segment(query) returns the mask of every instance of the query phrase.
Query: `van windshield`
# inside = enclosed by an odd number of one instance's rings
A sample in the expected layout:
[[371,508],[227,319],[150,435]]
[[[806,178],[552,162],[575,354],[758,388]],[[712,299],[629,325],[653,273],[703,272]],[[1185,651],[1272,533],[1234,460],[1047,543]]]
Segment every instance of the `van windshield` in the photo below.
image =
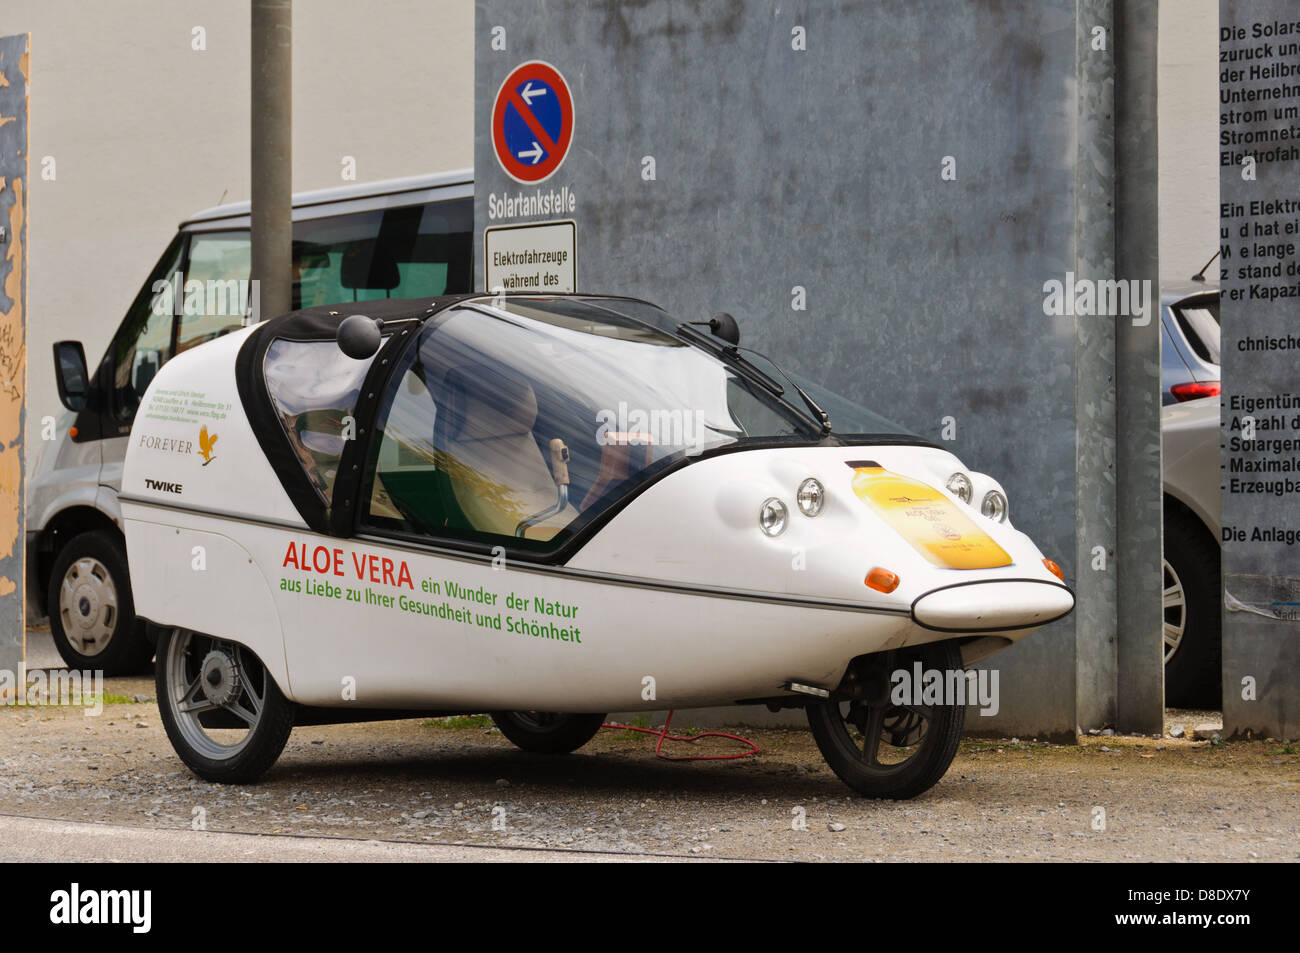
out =
[[[391,298],[429,297],[470,290],[473,204],[468,198],[302,219],[293,223],[292,268],[292,309]],[[161,260],[110,343],[110,408],[124,433],[157,369],[176,355],[241,327],[250,308],[250,240],[247,228],[182,231]]]

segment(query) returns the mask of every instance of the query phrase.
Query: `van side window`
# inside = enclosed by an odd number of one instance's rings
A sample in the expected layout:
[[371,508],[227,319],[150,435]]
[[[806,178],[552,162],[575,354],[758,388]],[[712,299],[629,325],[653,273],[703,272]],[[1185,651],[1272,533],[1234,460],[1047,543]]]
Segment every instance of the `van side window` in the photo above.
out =
[[[293,309],[387,298],[429,297],[472,290],[473,199],[466,198],[298,220],[293,224]],[[177,236],[128,313],[109,349],[112,366],[112,413],[120,422],[129,424],[154,373],[170,357],[241,327],[250,298],[250,237],[246,229],[191,232],[184,284],[173,309],[170,289],[165,302],[151,290],[158,279],[170,281],[179,266],[186,235]]]
[[168,285],[180,265],[183,238],[179,235],[164,253],[132,305],[109,346],[108,357],[111,367],[109,404],[112,415],[121,423],[129,423],[133,418],[142,397],[157,371],[172,355],[173,312],[171,291],[154,292],[155,284]]
[[264,373],[267,389],[286,435],[305,472],[326,504],[331,501],[338,468],[347,441],[357,437],[357,423],[352,416],[360,390],[373,359],[358,360],[345,356],[333,340],[304,342],[276,339],[268,348],[264,361]]
[[472,290],[472,199],[463,199],[413,206],[298,221],[294,228],[294,307],[302,307],[390,298],[429,297]]
[[242,327],[249,294],[248,278],[250,271],[250,240],[248,231],[196,233],[191,239],[186,272],[184,297],[176,338],[176,354]]

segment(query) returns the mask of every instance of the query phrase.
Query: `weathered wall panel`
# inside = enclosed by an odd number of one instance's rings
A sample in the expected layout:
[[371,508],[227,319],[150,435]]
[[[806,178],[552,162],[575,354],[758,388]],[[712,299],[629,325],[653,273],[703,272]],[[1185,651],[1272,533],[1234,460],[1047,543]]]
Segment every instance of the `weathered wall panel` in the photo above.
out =
[[1221,51],[1229,61],[1221,65],[1220,189],[1222,261],[1222,408],[1224,625],[1223,630],[1224,727],[1227,732],[1290,738],[1300,734],[1300,370],[1300,106],[1300,10],[1288,0],[1220,0]]
[[[738,316],[747,343],[953,449],[969,466],[995,474],[1008,488],[1013,519],[1076,579],[1076,411],[1081,404],[1113,414],[1113,382],[1077,379],[1076,349],[1090,346],[1080,322],[1107,320],[1044,313],[1044,282],[1064,279],[1076,266],[1076,3],[849,2],[836,5],[648,2],[611,4],[566,0],[526,7],[497,0],[479,0],[476,24],[476,227],[563,218],[576,220],[578,289],[642,295],[691,320],[725,309]],[[574,92],[574,143],[563,166],[538,189],[508,179],[494,158],[490,134],[491,100],[512,68],[537,58],[561,69]],[[987,662],[1001,670],[1002,708],[998,717],[968,719],[968,728],[1025,735],[1072,736],[1076,723],[1076,631],[1072,616]],[[576,207],[562,215],[501,215],[502,199],[569,188]],[[1103,256],[1086,259],[1091,269],[1112,266]],[[1088,222],[1114,213],[1098,207]]]
[[29,37],[25,34],[0,38],[0,231],[4,232],[0,240],[0,670],[16,673],[23,658],[24,634],[24,534],[22,512],[24,469],[23,433],[26,387],[26,270],[27,226]]

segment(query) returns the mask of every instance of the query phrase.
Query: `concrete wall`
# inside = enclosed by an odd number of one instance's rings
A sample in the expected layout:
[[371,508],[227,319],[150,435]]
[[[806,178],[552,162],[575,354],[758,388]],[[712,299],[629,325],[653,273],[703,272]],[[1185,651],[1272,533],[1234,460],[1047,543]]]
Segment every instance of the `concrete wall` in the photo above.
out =
[[[32,32],[35,64],[32,134],[32,383],[33,421],[59,410],[47,350],[61,336],[82,338],[92,361],[96,358],[179,219],[203,206],[248,198],[248,11],[246,3],[205,4],[194,0],[148,0],[127,8],[65,0],[5,0],[0,33]],[[472,0],[380,0],[362,7],[344,0],[314,0],[295,8],[294,185],[299,190],[340,184],[340,158],[353,154],[361,181],[471,165],[474,48]],[[1161,258],[1163,277],[1183,280],[1201,266],[1217,244],[1216,0],[1162,0],[1160,22]],[[207,51],[190,49],[195,26],[206,27]],[[39,161],[52,155],[58,179],[42,180]],[[102,50],[110,43],[126,52],[107,68]],[[346,57],[335,55],[346,39]]]
[[[1222,67],[1240,73],[1221,82],[1226,97],[1255,93],[1255,99],[1220,104],[1225,135],[1263,138],[1228,143],[1219,147],[1227,160],[1221,171],[1226,279],[1222,299],[1223,396],[1221,414],[1224,475],[1222,500],[1224,588],[1223,666],[1224,728],[1230,733],[1290,739],[1300,733],[1300,499],[1300,452],[1282,448],[1300,446],[1300,324],[1300,254],[1300,145],[1293,136],[1300,110],[1300,33],[1257,36],[1254,31],[1297,22],[1295,4],[1284,0],[1221,0],[1222,25],[1244,33],[1222,42],[1224,52],[1252,54]],[[1279,132],[1292,137],[1278,141],[1269,137]],[[1242,164],[1245,158],[1254,159],[1253,171]],[[1273,347],[1245,349],[1262,342]]]
[[[86,3],[73,0],[6,0],[0,13],[0,33],[32,33],[30,363],[29,442],[35,447],[42,415],[61,413],[53,381],[50,344],[63,336],[83,339],[89,360],[97,359],[181,218],[205,207],[249,198],[249,4],[162,0],[145,3]],[[353,155],[360,182],[470,166],[472,159],[472,5],[454,0],[392,0],[363,4],[340,0],[295,3],[293,71],[293,182],[295,190],[341,186],[342,158]],[[205,28],[206,51],[193,50],[194,28]],[[47,156],[53,158],[55,178],[48,177]]]
[[[1075,3],[1071,0],[1004,7],[931,1],[896,9],[868,2],[837,6],[732,3],[697,9],[667,2],[612,6],[569,0],[535,8],[488,0],[478,3],[476,167],[479,229],[489,225],[489,196],[521,191],[498,167],[487,135],[491,100],[510,68],[532,58],[558,65],[574,89],[577,133],[566,163],[543,188],[572,187],[576,200],[579,287],[642,295],[684,318],[700,319],[719,309],[736,314],[746,343],[938,442],[945,417],[956,418],[956,437],[947,443],[969,466],[996,475],[1008,488],[1013,520],[1075,576],[1075,321],[1043,315],[1043,282],[1074,268]],[[1052,625],[987,663],[1001,669],[1002,712],[967,727],[1026,734],[1074,734],[1074,621]],[[506,27],[507,51],[489,52],[492,27]],[[807,51],[792,50],[793,29],[806,28]],[[956,181],[940,178],[945,155],[956,160]],[[656,158],[656,180],[641,176],[646,155]],[[794,288],[806,289],[807,310],[794,310]]]

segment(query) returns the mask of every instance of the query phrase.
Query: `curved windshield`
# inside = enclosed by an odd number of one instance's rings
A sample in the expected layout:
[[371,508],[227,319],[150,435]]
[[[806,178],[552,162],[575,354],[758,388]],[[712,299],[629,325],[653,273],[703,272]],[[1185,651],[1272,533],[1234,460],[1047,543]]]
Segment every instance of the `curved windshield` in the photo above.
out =
[[373,359],[356,360],[343,354],[335,341],[297,341],[280,338],[272,342],[266,353],[263,370],[268,392],[286,436],[305,473],[323,502],[330,502],[346,441],[354,436],[355,426],[352,416],[360,390]]
[[612,299],[508,299],[471,302],[432,317],[395,368],[381,411],[367,475],[363,524],[404,532],[495,541],[506,539],[522,549],[550,550],[650,475],[684,457],[741,441],[811,440],[817,435],[808,418],[710,354],[676,339],[627,309],[651,306]]

